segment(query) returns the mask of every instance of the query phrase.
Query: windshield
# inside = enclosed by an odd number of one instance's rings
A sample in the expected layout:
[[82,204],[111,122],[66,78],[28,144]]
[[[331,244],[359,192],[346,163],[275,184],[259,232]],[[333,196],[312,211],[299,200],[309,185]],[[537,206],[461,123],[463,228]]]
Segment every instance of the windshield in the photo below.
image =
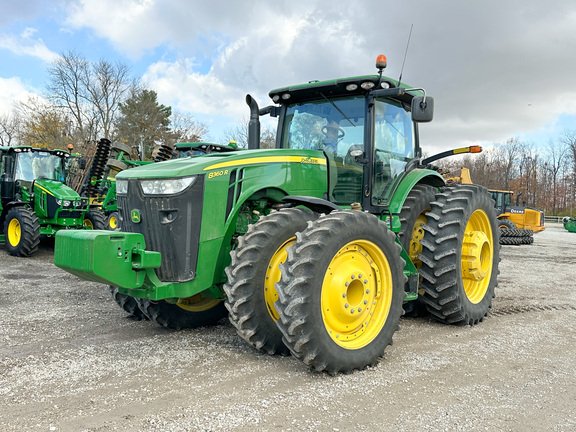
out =
[[341,157],[345,157],[353,146],[358,147],[363,150],[364,132],[365,100],[362,96],[353,98],[316,101],[291,105],[287,109],[281,146],[283,148],[322,150]]
[[58,156],[52,154],[48,152],[23,152],[17,154],[15,174],[15,179],[17,180],[32,181],[41,178],[53,180],[63,181],[62,159]]

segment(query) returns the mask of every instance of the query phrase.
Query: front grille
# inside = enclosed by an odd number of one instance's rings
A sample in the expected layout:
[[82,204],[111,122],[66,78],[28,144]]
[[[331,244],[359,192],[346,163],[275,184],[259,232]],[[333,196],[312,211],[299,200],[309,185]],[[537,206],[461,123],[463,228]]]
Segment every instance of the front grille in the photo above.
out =
[[63,210],[58,213],[58,217],[61,218],[81,218],[82,214],[82,212],[80,211],[75,211]]
[[[122,231],[139,233],[143,234],[146,242],[146,249],[160,252],[162,256],[162,266],[155,270],[159,279],[164,282],[185,282],[195,278],[197,263],[202,211],[204,184],[204,176],[199,176],[192,186],[180,194],[166,197],[144,195],[137,180],[129,180],[128,196],[117,195],[118,210],[120,217]],[[140,223],[133,223],[130,213],[136,209],[140,215]]]

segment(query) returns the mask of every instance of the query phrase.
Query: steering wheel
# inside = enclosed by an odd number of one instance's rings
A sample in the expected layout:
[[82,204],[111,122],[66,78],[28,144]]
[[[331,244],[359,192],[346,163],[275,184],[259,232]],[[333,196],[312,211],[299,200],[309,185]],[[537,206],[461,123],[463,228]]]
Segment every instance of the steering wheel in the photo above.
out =
[[328,127],[328,125],[324,125],[321,130],[322,134],[328,137],[329,136],[328,131],[328,129],[335,129],[337,132],[337,139],[340,140],[345,136],[345,132],[341,127],[337,126],[336,127],[332,126]]

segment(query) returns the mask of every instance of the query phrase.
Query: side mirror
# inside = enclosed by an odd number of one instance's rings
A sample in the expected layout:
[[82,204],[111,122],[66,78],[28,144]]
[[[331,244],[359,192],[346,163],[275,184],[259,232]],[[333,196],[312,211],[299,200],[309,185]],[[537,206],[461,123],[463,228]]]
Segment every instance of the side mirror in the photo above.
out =
[[424,97],[422,96],[417,96],[412,99],[411,106],[412,120],[415,122],[419,122],[423,123],[432,121],[433,117],[434,105],[434,99],[429,96]]

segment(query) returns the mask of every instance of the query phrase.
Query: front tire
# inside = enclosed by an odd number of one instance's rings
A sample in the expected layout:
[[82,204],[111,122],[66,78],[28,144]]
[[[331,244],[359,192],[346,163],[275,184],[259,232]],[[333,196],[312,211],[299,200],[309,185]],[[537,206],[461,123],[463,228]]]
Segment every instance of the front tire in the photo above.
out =
[[189,298],[179,299],[177,303],[170,303],[164,300],[153,301],[148,299],[136,299],[140,310],[145,314],[147,318],[157,323],[166,328],[174,330],[179,330],[189,328],[194,328],[211,325],[216,323],[226,316],[227,312],[222,300],[204,297],[201,293]]
[[11,255],[21,257],[28,257],[35,253],[38,249],[40,241],[40,228],[37,216],[35,215],[33,211],[26,207],[13,207],[8,212],[6,216],[4,228],[5,245],[7,250]]
[[402,310],[406,278],[403,273],[404,261],[400,256],[401,249],[385,223],[372,215],[358,211],[346,210],[323,215],[309,224],[306,230],[296,235],[296,243],[288,251],[288,260],[280,266],[282,273],[281,280],[277,285],[279,299],[275,305],[280,318],[277,323],[284,336],[284,342],[294,356],[317,371],[326,371],[334,376],[339,372],[347,373],[373,365],[383,356],[385,348],[392,343],[392,336],[397,329]]
[[248,232],[239,238],[239,245],[231,254],[231,264],[225,269],[229,281],[223,286],[227,296],[225,305],[229,312],[229,318],[240,336],[258,350],[272,355],[277,354],[288,355],[289,351],[282,341],[282,334],[276,325],[278,317],[274,304],[278,297],[275,285],[280,279],[279,265],[286,260],[287,249],[295,243],[295,233],[303,231],[307,226],[308,221],[315,219],[317,214],[307,209],[291,208],[274,212],[248,227]]
[[476,185],[461,185],[453,187],[447,187],[437,195],[429,213],[424,238],[421,242],[423,246],[421,257],[422,264],[421,273],[423,280],[421,285],[425,292],[423,298],[426,303],[428,311],[439,321],[451,324],[464,325],[474,325],[482,321],[489,311],[497,282],[500,249],[498,221],[495,214],[493,201],[489,192],[483,187]]
[[112,297],[117,304],[126,312],[132,317],[138,320],[144,320],[148,319],[146,315],[140,310],[137,300],[133,297],[123,294],[119,293],[118,287],[113,286],[109,286],[110,292]]

